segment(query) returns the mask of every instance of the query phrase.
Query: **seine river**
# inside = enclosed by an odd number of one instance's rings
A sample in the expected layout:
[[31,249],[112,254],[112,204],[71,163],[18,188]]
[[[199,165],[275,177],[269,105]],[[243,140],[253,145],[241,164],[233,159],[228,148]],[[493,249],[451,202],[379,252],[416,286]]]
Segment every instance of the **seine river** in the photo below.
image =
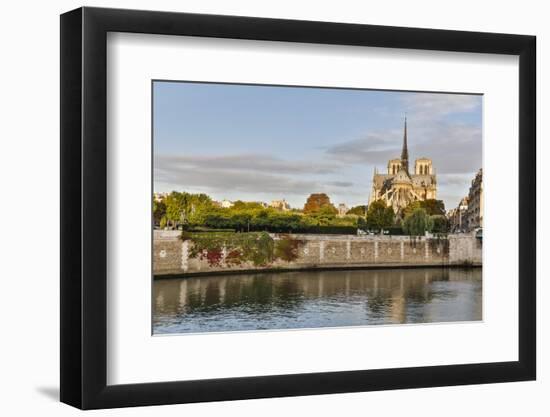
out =
[[417,269],[391,269],[369,270],[261,273],[192,278],[155,280],[153,306],[153,333],[158,334],[239,331],[247,330],[284,329],[444,322],[482,320],[482,269],[436,268]]

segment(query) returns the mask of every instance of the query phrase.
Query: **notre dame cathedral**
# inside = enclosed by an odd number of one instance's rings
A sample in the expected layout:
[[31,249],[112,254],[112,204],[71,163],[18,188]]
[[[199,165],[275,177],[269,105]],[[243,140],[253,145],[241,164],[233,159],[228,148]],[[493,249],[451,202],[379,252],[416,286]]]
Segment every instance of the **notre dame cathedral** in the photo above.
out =
[[387,169],[387,174],[380,174],[375,167],[373,178],[371,194],[369,200],[369,204],[377,200],[383,200],[387,205],[392,207],[395,213],[397,214],[410,203],[417,200],[435,199],[437,190],[436,176],[432,164],[432,160],[427,158],[422,158],[416,159],[414,167],[414,174],[409,173],[409,162],[407,142],[407,122],[405,117],[403,144],[401,158],[392,159],[388,162]]

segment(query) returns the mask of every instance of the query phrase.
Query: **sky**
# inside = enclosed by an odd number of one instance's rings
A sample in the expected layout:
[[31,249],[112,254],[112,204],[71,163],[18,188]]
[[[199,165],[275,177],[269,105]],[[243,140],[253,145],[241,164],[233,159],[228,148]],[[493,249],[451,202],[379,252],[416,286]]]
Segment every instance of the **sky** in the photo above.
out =
[[302,208],[310,193],[327,193],[334,205],[344,203],[349,207],[368,203],[374,167],[385,174],[388,160],[400,156],[402,146],[404,117],[407,116],[410,171],[414,170],[414,160],[421,157],[431,158],[437,176],[438,198],[443,200],[447,209],[456,207],[460,199],[467,194],[471,182],[482,163],[482,95],[476,95],[370,90],[154,81],[153,94],[154,189],[158,192],[181,191],[206,193],[216,200],[271,201],[285,198],[293,208]]

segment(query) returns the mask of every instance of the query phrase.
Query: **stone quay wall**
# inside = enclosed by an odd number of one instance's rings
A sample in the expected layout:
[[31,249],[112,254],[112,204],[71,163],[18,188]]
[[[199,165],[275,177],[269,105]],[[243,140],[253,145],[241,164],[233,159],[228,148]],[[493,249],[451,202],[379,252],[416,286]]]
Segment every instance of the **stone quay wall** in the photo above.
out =
[[482,239],[475,238],[475,231],[471,234],[455,234],[449,235],[449,262],[452,264],[469,265],[467,264],[476,265],[482,265]]
[[[248,262],[237,265],[225,263],[223,257],[220,263],[212,265],[206,257],[190,257],[192,241],[182,241],[178,231],[155,231],[153,245],[153,270],[155,276],[161,276],[257,270],[290,269],[396,267],[469,265],[482,265],[482,242],[472,234],[452,234],[445,238],[394,236],[367,236],[296,234],[290,236],[301,242],[296,250],[296,257],[292,261],[276,260],[268,265],[258,267]],[[288,235],[270,234],[276,240]]]

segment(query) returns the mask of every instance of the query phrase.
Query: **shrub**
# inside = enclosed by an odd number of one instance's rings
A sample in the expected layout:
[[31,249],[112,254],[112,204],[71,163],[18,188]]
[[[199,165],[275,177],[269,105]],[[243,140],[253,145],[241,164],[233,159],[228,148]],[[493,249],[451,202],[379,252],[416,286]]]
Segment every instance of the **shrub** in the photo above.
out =
[[433,227],[433,221],[430,216],[427,215],[426,210],[421,208],[417,208],[412,211],[412,213],[406,216],[403,222],[403,228],[406,234],[413,236],[419,236],[424,235],[426,231],[431,231]]

